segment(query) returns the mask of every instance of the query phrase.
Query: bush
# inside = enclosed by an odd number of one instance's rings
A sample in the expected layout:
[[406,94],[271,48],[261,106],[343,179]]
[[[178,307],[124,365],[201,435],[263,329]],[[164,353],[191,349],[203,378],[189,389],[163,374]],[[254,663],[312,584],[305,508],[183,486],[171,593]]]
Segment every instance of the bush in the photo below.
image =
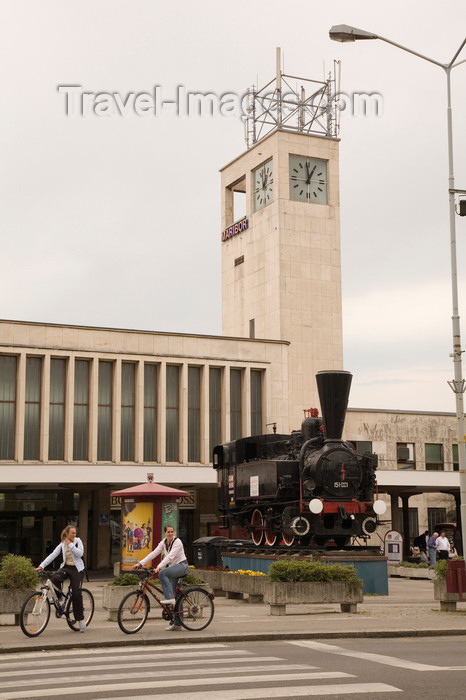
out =
[[277,561],[272,564],[268,574],[269,580],[277,582],[292,582],[313,581],[318,582],[341,581],[350,584],[352,589],[356,589],[361,588],[363,584],[362,580],[357,577],[355,567],[351,565],[347,566],[336,564],[324,564],[316,562],[300,561]]
[[429,568],[429,564],[426,562],[418,562],[420,563],[406,561],[402,561],[399,563],[395,565],[400,566],[408,568]]
[[192,585],[205,585],[205,581],[202,579],[197,577],[192,573],[188,573],[187,576],[182,579],[182,584],[183,586]]
[[31,560],[23,556],[19,556],[12,554],[7,554],[2,560],[0,567],[0,588],[5,589],[14,589],[35,588],[39,581],[39,575],[35,572]]
[[440,560],[435,564],[435,568],[436,578],[440,580],[445,580],[446,576],[446,572],[448,564],[448,560]]
[[139,581],[139,577],[135,574],[127,573],[123,573],[115,577],[111,585],[116,586],[133,586],[138,585]]

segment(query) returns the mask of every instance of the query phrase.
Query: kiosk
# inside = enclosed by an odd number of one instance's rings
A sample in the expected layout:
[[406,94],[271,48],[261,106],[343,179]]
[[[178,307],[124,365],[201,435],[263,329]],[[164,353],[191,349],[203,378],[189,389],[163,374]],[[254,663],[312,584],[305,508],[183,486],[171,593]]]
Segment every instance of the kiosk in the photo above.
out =
[[172,525],[177,533],[178,525],[179,498],[190,494],[185,491],[154,483],[149,482],[113,492],[112,496],[121,498],[121,531],[120,554],[120,571],[130,571],[134,565],[152,551],[163,537],[163,533],[165,525]]

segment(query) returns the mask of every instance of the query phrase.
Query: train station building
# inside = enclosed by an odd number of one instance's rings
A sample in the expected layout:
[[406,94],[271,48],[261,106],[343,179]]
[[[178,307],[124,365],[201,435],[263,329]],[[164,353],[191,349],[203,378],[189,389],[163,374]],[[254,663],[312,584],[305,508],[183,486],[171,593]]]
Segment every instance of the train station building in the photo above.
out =
[[[0,321],[0,556],[7,552],[27,555],[38,563],[69,521],[77,524],[87,547],[89,568],[106,568],[119,557],[120,503],[112,502],[111,491],[150,480],[188,491],[180,505],[180,536],[188,547],[194,539],[217,532],[221,521],[216,506],[216,473],[212,467],[212,447],[243,436],[270,432],[287,433],[300,427],[305,411],[319,405],[315,377],[318,370],[347,369],[343,364],[339,184],[339,142],[336,123],[319,112],[316,90],[331,91],[331,84],[321,83],[300,89],[295,109],[272,113],[272,123],[263,131],[255,118],[248,126],[248,149],[222,169],[222,222],[216,235],[220,240],[222,264],[222,336],[214,336],[72,326],[22,321]],[[373,543],[391,528],[404,532],[407,542],[437,522],[456,521],[459,481],[455,415],[351,408],[351,397],[343,437],[353,442],[358,452],[371,451],[379,455],[378,488],[388,507],[386,521]],[[292,76],[276,75],[276,90]]]

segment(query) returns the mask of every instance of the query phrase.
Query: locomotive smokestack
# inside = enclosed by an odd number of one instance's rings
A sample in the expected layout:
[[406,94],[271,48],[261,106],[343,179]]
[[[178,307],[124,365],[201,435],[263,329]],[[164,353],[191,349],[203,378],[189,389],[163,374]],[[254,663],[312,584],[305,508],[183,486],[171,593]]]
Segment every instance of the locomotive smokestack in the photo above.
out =
[[352,376],[351,372],[341,371],[321,371],[316,374],[316,379],[325,431],[326,439],[335,440],[341,440],[343,429],[347,408]]

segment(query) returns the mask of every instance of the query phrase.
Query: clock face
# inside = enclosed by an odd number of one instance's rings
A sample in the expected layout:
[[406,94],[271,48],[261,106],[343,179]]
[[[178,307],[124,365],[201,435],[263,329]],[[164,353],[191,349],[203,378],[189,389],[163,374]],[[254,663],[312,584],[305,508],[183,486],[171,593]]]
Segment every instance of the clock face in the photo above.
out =
[[253,191],[254,211],[258,211],[273,201],[273,161],[271,159],[253,171]]
[[310,157],[290,155],[289,160],[290,186],[290,199],[297,201],[304,201],[310,203],[327,204],[327,161]]

